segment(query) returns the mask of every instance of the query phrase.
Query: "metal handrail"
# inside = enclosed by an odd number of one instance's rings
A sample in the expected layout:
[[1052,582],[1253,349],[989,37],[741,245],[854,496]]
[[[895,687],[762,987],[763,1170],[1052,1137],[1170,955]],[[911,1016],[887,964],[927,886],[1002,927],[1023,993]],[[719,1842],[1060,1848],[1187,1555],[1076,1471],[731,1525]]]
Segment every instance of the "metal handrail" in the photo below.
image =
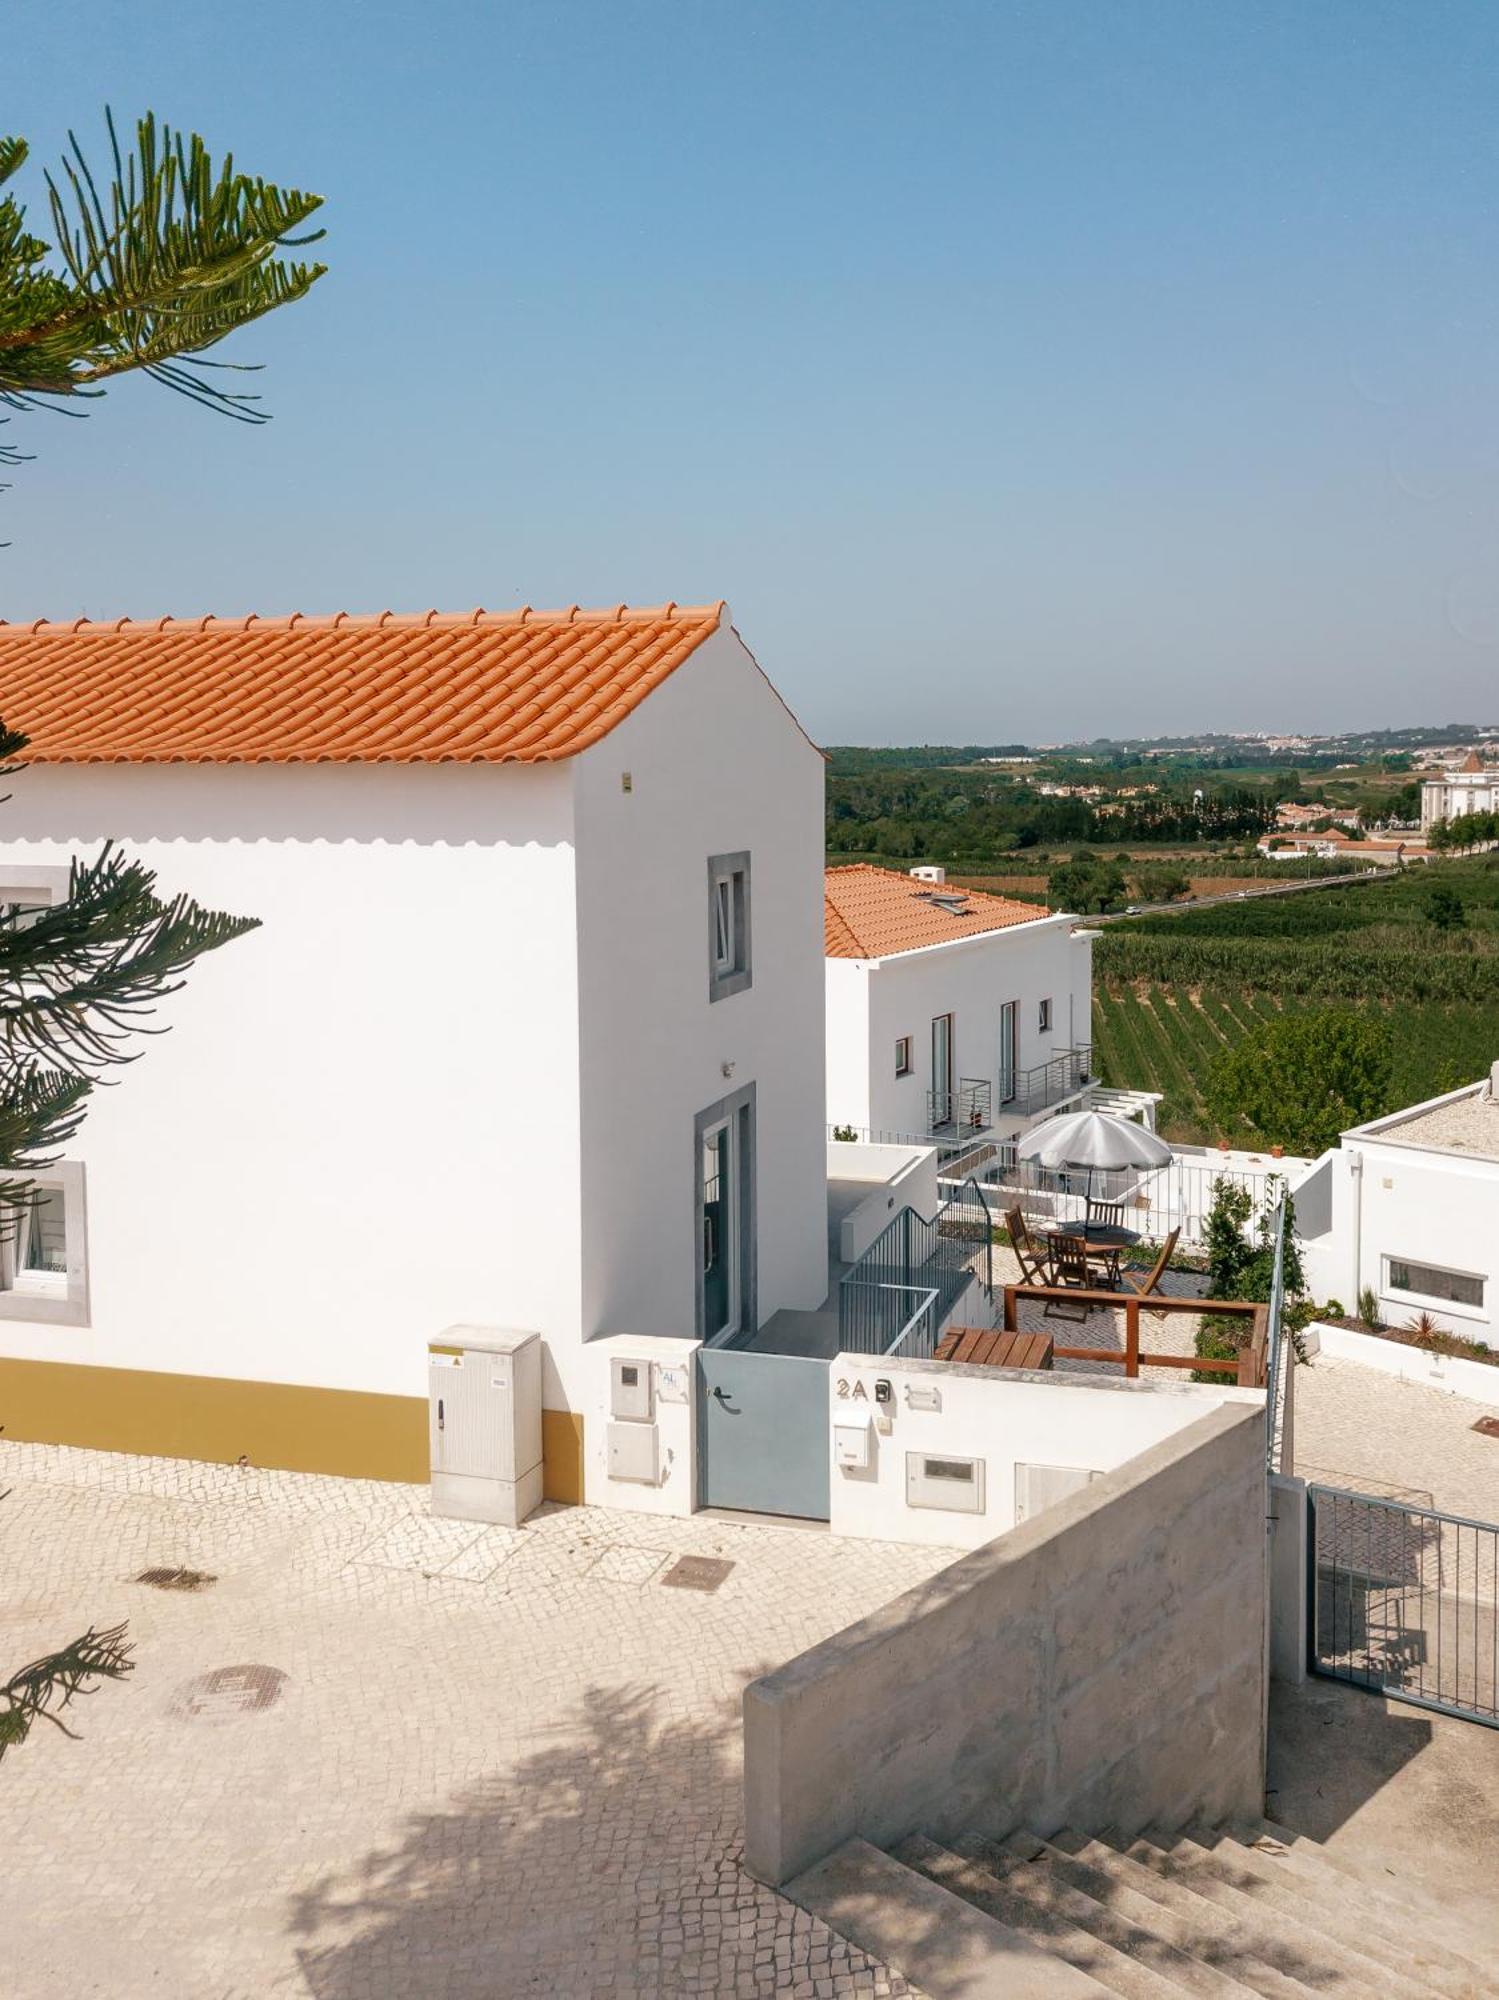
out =
[[844,1351],[859,1352],[879,1351],[888,1356],[897,1354],[923,1320],[930,1325],[930,1339],[924,1353],[918,1358],[929,1358],[937,1341],[936,1312],[941,1296],[940,1288],[866,1280],[858,1283],[881,1291],[911,1293],[919,1295],[920,1303],[883,1351],[857,1348]]
[[907,1204],[884,1228],[839,1282],[839,1346],[841,1351],[881,1352],[889,1349],[873,1344],[879,1332],[864,1325],[867,1314],[859,1311],[865,1294],[914,1287],[929,1289],[934,1274],[939,1295],[938,1318],[958,1300],[973,1277],[972,1250],[956,1255],[951,1246],[958,1238],[958,1217],[969,1228],[968,1217],[976,1206],[980,1218],[982,1258],[977,1275],[988,1297],[993,1296],[993,1216],[980,1183],[969,1176],[929,1219]]
[[1266,1366],[1266,1464],[1269,1471],[1274,1472],[1280,1469],[1277,1463],[1282,1436],[1279,1399],[1283,1346],[1285,1224],[1286,1220],[1286,1197],[1283,1192],[1277,1205],[1275,1224],[1275,1248],[1268,1316]]

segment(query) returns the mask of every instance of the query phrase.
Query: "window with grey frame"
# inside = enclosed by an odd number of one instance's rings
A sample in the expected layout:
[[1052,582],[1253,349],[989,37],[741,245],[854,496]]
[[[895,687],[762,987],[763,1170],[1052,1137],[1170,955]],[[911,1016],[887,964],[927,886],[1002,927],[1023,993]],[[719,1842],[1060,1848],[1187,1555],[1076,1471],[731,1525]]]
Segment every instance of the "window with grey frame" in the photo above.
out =
[[1484,1303],[1485,1279],[1483,1275],[1434,1266],[1396,1257],[1386,1257],[1386,1289],[1440,1305],[1454,1305],[1481,1310]]
[[708,862],[709,998],[712,1002],[749,988],[752,983],[750,861],[748,850],[711,857]]
[[31,1193],[25,1203],[5,1213],[0,1231],[0,1318],[29,1320],[62,1325],[88,1325],[89,1315],[84,1169],[80,1162],[58,1162],[25,1175]]

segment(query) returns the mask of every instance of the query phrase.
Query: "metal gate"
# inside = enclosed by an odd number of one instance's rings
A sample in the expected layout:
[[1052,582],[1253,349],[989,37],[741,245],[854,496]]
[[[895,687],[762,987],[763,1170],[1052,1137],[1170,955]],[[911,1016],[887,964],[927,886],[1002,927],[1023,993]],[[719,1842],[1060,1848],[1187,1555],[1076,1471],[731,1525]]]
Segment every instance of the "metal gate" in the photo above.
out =
[[1364,1494],[1314,1484],[1308,1488],[1308,1639],[1311,1671],[1490,1726],[1499,1726],[1499,1526]]
[[697,1351],[698,1505],[826,1520],[830,1510],[830,1364],[824,1359],[707,1346]]

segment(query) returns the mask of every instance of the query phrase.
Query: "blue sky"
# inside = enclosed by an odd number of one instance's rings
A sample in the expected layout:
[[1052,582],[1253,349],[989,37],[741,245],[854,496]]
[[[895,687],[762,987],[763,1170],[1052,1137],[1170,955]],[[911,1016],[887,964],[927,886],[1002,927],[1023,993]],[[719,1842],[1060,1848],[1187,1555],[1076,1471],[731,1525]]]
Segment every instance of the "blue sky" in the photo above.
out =
[[274,422],[256,432],[215,419],[143,381],[120,383],[85,423],[29,416],[7,438],[40,454],[0,500],[0,615],[12,618],[729,599],[740,631],[822,741],[1032,741],[1108,731],[1371,725],[1499,716],[1499,18],[1492,0],[1233,0],[983,0],[534,0],[134,5],[75,0],[63,51],[53,7],[12,0],[4,122],[54,161],[71,124],[102,155],[102,111],[153,108],[269,178],[324,193],[331,274],[305,304],[236,338],[225,357],[256,360]]

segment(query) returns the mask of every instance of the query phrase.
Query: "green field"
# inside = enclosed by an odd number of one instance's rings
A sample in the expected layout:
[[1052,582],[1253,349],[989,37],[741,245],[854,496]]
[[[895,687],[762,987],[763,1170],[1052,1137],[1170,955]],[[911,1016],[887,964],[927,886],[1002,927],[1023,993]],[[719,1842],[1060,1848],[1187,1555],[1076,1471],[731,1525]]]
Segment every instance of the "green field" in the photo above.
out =
[[[1499,864],[1487,857],[1411,872],[1402,879],[1144,919],[1110,927],[1095,950],[1094,1046],[1098,1072],[1108,1084],[1162,1091],[1161,1124],[1169,1137],[1207,1143],[1220,1136],[1204,1103],[1204,1081],[1213,1056],[1280,1012],[1333,1007],[1379,1010],[1392,1026],[1393,1073],[1388,1111],[1477,1079],[1499,1058]],[[1441,927],[1429,920],[1432,892],[1440,881],[1461,898],[1462,920]]]

